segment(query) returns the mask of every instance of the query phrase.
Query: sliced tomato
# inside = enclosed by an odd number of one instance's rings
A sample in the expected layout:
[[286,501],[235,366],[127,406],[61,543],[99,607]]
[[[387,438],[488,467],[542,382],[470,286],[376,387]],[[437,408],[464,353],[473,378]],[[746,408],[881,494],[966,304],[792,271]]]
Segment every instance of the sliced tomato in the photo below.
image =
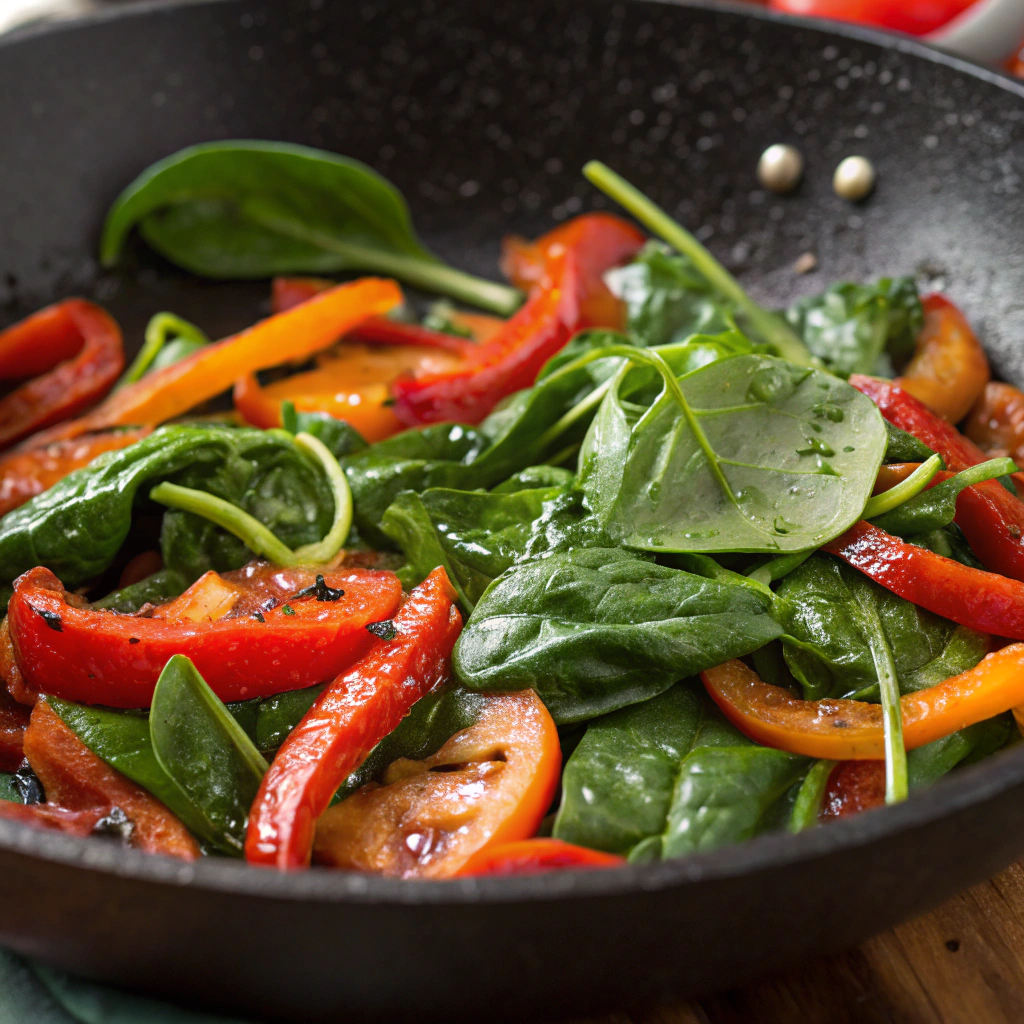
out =
[[484,849],[533,836],[549,807],[558,781],[561,759],[557,729],[543,702],[531,691],[489,695],[477,724],[453,736],[436,754],[421,761],[402,759],[390,765],[380,785],[373,782],[325,812],[318,821],[313,859],[335,867],[409,878],[445,878],[460,872],[471,856]]
[[627,863],[621,856],[594,850],[552,838],[535,838],[485,847],[471,856],[458,873],[461,876],[501,876],[534,874],[565,870],[590,870],[617,867]]

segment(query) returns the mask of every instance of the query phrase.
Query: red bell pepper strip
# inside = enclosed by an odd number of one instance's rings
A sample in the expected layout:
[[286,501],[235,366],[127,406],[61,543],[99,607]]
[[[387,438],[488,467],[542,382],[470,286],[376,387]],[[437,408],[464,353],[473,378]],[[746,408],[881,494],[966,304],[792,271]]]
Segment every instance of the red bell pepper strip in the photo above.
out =
[[823,820],[842,818],[885,805],[886,777],[885,762],[880,760],[862,760],[858,761],[844,761],[837,764],[830,774],[826,787],[819,817]]
[[[358,659],[374,641],[366,626],[392,617],[403,595],[398,578],[392,572],[356,569],[324,574],[326,600],[312,593],[248,614],[223,614],[214,621],[197,621],[185,614],[172,619],[158,608],[148,618],[73,606],[58,579],[48,570],[39,566],[17,579],[7,615],[18,667],[27,684],[41,692],[72,701],[125,708],[148,708],[159,675],[172,654],[186,654],[221,699],[227,702],[274,695],[329,679]],[[315,574],[308,570],[303,576],[311,585]],[[186,594],[174,604],[189,604]],[[209,583],[204,577],[192,589]]]
[[0,687],[0,771],[15,772],[24,758],[23,747],[23,737],[29,721],[29,709],[15,700],[4,687]]
[[336,790],[382,738],[392,732],[415,702],[449,676],[451,652],[461,628],[462,619],[455,604],[456,594],[443,569],[437,568],[414,590],[393,620],[395,638],[381,641],[347,672],[337,677],[325,690],[279,750],[262,783],[250,814],[245,851],[249,863],[286,870],[306,868],[310,861],[316,821],[327,808]]
[[126,778],[89,750],[44,700],[40,700],[32,711],[31,722],[25,734],[25,757],[42,784],[48,802],[72,811],[89,811],[101,809],[106,813],[113,807],[119,807],[133,824],[131,845],[147,853],[157,853],[185,860],[196,860],[201,854],[195,840],[176,816],[149,793]]
[[484,848],[472,855],[456,874],[460,876],[503,876],[533,874],[564,870],[591,870],[622,866],[627,862],[620,856],[590,849],[552,838],[533,838]]
[[39,430],[78,415],[104,397],[117,380],[125,364],[121,332],[116,322],[100,307],[81,299],[70,299],[46,309],[0,333],[0,379],[35,377],[0,399],[0,449]]
[[[968,487],[958,496],[956,520],[975,554],[990,570],[1024,581],[1024,502],[1010,493],[996,480]],[[958,472],[987,460],[988,456],[953,427],[928,410],[918,400],[890,382],[854,374],[849,382],[872,399],[889,422],[916,437],[944,458],[948,470]]]
[[44,830],[60,832],[82,838],[86,838],[93,834],[98,823],[112,812],[112,807],[73,811],[47,803],[27,805],[0,800],[0,819],[10,820]]
[[237,380],[247,374],[294,360],[302,360],[329,346],[367,317],[386,312],[402,302],[402,293],[394,281],[364,278],[330,289],[309,302],[286,313],[275,315],[236,335],[201,348],[182,361],[150,373],[137,382],[118,389],[91,414],[40,435],[36,445],[124,425],[156,425],[180,415],[231,387]]
[[980,632],[1024,641],[1024,583],[1000,575],[969,567],[923,548],[908,543],[862,520],[840,537],[824,546],[823,550],[839,557],[893,593],[936,614]]
[[49,488],[75,470],[84,466],[104,452],[128,447],[149,434],[152,428],[148,427],[106,432],[54,443],[26,451],[16,450],[0,458],[0,516],[23,504]]
[[399,377],[392,385],[395,415],[408,426],[449,421],[477,424],[484,419],[501,399],[532,384],[545,362],[562,349],[579,328],[579,280],[572,254],[567,254],[552,272],[552,283],[535,291],[525,304],[488,343],[476,347],[460,371],[416,377]]
[[31,708],[38,699],[38,692],[26,684],[18,667],[10,635],[8,618],[5,616],[0,622],[0,690],[4,690],[18,703]]
[[[701,674],[707,691],[728,719],[747,736],[764,745],[805,756],[828,760],[881,760],[885,754],[882,705],[846,699],[800,700],[786,689],[763,682],[753,670],[740,661],[731,661]],[[930,688],[905,695],[900,699],[905,749],[912,750],[1024,704],[1024,644],[1017,643],[988,655],[975,667]]]
[[533,242],[514,236],[505,237],[502,248],[502,270],[515,285],[528,292],[542,284],[566,253],[573,253],[580,281],[580,313],[579,328],[600,327],[619,329],[624,327],[624,307],[603,282],[606,271],[633,259],[645,243],[645,236],[632,224],[614,215],[606,213],[592,213],[576,217]]

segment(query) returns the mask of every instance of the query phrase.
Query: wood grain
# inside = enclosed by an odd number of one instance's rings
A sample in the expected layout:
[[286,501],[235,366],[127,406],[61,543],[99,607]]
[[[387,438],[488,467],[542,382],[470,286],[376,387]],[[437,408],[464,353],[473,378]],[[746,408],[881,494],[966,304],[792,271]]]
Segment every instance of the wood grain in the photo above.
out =
[[1022,1024],[1024,1020],[1024,861],[985,884],[962,894],[932,913],[884,933],[845,955],[821,960],[765,982],[680,1005],[568,1022],[563,1024]]

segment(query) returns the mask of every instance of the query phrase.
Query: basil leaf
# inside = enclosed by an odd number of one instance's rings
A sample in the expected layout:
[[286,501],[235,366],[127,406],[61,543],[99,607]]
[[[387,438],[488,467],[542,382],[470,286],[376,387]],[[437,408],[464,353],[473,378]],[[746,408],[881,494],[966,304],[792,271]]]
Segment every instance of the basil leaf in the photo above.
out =
[[847,377],[855,373],[893,376],[892,361],[904,362],[912,355],[917,337],[924,325],[924,314],[914,281],[910,278],[881,279],[874,285],[843,283],[834,285],[821,294],[797,302],[787,313],[788,320],[801,336],[808,349],[836,374]]
[[768,613],[769,599],[751,588],[709,580],[637,558],[617,549],[576,549],[515,566],[497,579],[483,595],[456,644],[453,659],[454,676],[468,689],[480,691],[535,688],[558,723],[582,721],[646,699],[667,690],[676,680],[757,650],[782,632]]
[[809,768],[809,759],[754,745],[725,720],[697,683],[683,682],[659,696],[592,722],[566,765],[563,775],[563,795],[553,833],[556,838],[642,860],[669,858],[745,840],[775,824],[773,811]]
[[268,277],[276,274],[354,271],[379,273],[507,315],[514,311],[522,297],[514,289],[467,275],[443,264],[420,243],[414,232],[405,200],[394,186],[363,163],[323,151],[280,142],[228,141],[191,146],[153,165],[123,191],[107,215],[100,248],[101,263],[108,268],[118,263],[128,233],[137,226],[148,245],[172,262],[199,275],[219,279]]
[[622,397],[631,375],[656,383],[649,367],[623,367],[589,429],[580,454],[580,484],[600,522],[617,541],[629,547],[653,551],[778,553],[803,551],[822,545],[856,523],[871,493],[887,442],[884,421],[872,401],[836,377],[766,356],[750,354],[715,362],[678,379],[682,401],[668,380],[648,405]]

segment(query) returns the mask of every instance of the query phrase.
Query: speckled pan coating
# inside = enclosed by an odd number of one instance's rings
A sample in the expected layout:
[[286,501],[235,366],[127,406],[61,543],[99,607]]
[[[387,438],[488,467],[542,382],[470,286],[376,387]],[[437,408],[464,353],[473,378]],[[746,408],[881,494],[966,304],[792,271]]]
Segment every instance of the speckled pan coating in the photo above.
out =
[[[266,293],[263,285],[209,286],[189,280],[140,251],[118,275],[101,275],[90,258],[102,212],[123,184],[151,161],[191,142],[234,136],[292,139],[361,157],[391,177],[409,196],[419,228],[437,250],[464,267],[494,272],[499,235],[510,229],[528,234],[599,203],[578,170],[593,155],[629,176],[691,225],[761,298],[780,303],[834,279],[913,271],[949,290],[982,329],[997,367],[1007,378],[1024,382],[1024,87],[991,73],[862,31],[837,35],[731,11],[601,0],[386,0],[343,2],[235,0],[158,8],[0,43],[0,314],[6,321],[52,297],[80,290],[111,304],[136,342],[146,314],[168,306],[217,333],[250,321]],[[0,823],[0,941],[96,977],[234,1011],[299,1020],[489,1020],[521,1013],[550,1016],[725,985],[850,944],[996,871],[1024,850],[1024,750],[963,772],[907,804],[794,838],[779,836],[670,864],[603,874],[412,885],[320,872],[286,878],[221,862],[188,867]],[[800,146],[809,161],[804,183],[792,198],[772,197],[756,186],[756,158],[777,140]],[[869,155],[879,170],[879,188],[864,207],[849,206],[831,192],[832,172],[843,155]],[[819,258],[816,272],[799,277],[792,266],[807,251]]]

